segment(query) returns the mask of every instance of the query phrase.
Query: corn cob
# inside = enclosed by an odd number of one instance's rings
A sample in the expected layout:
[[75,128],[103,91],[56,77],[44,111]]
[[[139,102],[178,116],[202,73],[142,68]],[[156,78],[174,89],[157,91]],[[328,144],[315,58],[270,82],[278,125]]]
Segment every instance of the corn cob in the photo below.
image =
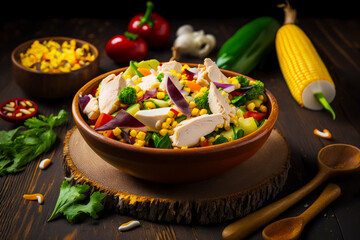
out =
[[285,18],[284,25],[280,27],[277,33],[275,41],[277,55],[282,73],[290,91],[294,99],[303,107],[314,110],[319,110],[324,108],[331,112],[334,120],[336,115],[329,104],[335,97],[335,85],[325,65],[321,59],[314,46],[310,40],[300,28],[294,24],[296,19],[296,10],[292,9],[288,2],[284,6]]

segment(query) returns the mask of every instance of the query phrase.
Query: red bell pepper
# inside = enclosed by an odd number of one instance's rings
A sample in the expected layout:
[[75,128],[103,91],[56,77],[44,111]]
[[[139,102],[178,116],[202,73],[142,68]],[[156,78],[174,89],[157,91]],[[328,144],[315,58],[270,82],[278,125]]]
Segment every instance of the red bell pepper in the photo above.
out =
[[139,14],[132,18],[128,25],[127,31],[132,33],[139,34],[145,41],[148,45],[150,47],[156,48],[164,46],[168,41],[170,37],[170,25],[167,20],[158,14],[152,12],[154,6],[152,2],[148,1],[146,4],[147,8],[145,14]]
[[95,130],[101,126],[105,124],[114,118],[114,116],[104,113],[101,113],[95,124],[94,128]]
[[143,60],[147,54],[147,45],[145,41],[141,37],[136,34],[125,32],[124,35],[116,35],[109,39],[105,47],[106,52],[109,57],[115,61],[119,63],[123,63],[128,64],[130,60],[139,61]]
[[266,117],[266,113],[262,113],[253,111],[248,111],[243,115],[245,119],[246,118],[252,117],[259,122],[260,121]]

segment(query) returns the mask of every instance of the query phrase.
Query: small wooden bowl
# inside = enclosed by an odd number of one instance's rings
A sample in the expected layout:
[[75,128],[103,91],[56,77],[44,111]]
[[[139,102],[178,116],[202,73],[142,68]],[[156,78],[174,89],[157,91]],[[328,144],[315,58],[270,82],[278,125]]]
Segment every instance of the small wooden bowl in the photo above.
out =
[[[171,184],[176,183],[188,183],[207,179],[221,174],[227,171],[248,159],[258,151],[267,140],[277,119],[279,109],[277,102],[273,95],[266,89],[266,93],[268,100],[268,119],[260,129],[240,139],[226,143],[207,147],[200,147],[185,149],[160,149],[145,147],[140,147],[124,143],[111,139],[99,134],[86,123],[79,108],[79,94],[83,95],[90,94],[103,78],[112,73],[117,74],[126,70],[126,68],[122,68],[101,75],[95,78],[86,84],[78,91],[73,100],[72,107],[72,111],[75,122],[81,134],[89,146],[104,160],[126,173],[138,178],[155,182]],[[227,76],[239,76],[240,74],[226,70],[220,70]],[[192,67],[196,67],[198,64],[185,63]]]
[[50,99],[63,98],[72,96],[87,82],[93,78],[98,74],[99,60],[99,56],[97,48],[91,44],[82,40],[76,39],[77,44],[82,45],[86,43],[89,44],[91,51],[95,56],[95,60],[89,63],[90,64],[68,73],[47,73],[31,70],[23,66],[20,61],[20,53],[25,53],[27,50],[35,40],[39,40],[41,42],[45,40],[53,40],[61,44],[63,41],[69,41],[75,38],[61,37],[45,37],[47,38],[34,39],[21,44],[13,50],[11,57],[12,61],[13,77],[16,83],[22,88],[24,92],[31,96],[36,97]]

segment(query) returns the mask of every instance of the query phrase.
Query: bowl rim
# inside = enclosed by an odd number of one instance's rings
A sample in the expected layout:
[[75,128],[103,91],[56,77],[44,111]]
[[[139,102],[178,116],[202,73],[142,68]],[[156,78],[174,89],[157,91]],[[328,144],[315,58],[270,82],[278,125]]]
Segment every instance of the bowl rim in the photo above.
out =
[[[52,36],[54,37],[49,37],[35,38],[27,41],[20,44],[12,51],[11,55],[11,59],[13,63],[14,64],[18,67],[25,71],[36,74],[55,75],[67,75],[85,69],[89,67],[98,60],[99,56],[99,52],[97,48],[92,44],[91,43],[84,40],[79,39],[70,37],[56,36]],[[21,48],[32,43],[37,40],[39,41],[50,40],[55,40],[60,41],[58,40],[67,41],[72,40],[72,39],[76,40],[77,43],[86,44],[84,43],[88,44],[91,50],[94,54],[95,56],[94,60],[87,65],[78,69],[68,72],[63,72],[55,73],[36,71],[29,69],[25,67],[19,62],[17,61],[15,57]]]
[[[73,117],[78,128],[82,128],[86,133],[96,139],[99,139],[108,145],[124,150],[137,152],[141,151],[142,153],[151,154],[177,155],[180,153],[184,155],[190,155],[196,153],[204,153],[220,151],[226,149],[232,149],[241,145],[243,145],[256,140],[266,133],[268,128],[272,129],[277,119],[279,110],[277,101],[274,96],[269,90],[265,88],[265,93],[269,101],[271,110],[266,121],[262,127],[250,134],[239,139],[216,145],[200,147],[193,147],[185,149],[162,149],[146,147],[135,146],[131,144],[123,143],[119,141],[109,138],[98,133],[86,123],[80,111],[78,103],[78,97],[84,93],[87,89],[107,76],[111,74],[118,74],[126,70],[129,67],[123,67],[102,74],[94,78],[85,84],[84,86],[80,88],[74,97],[72,103],[72,111]],[[244,76],[250,79],[254,79],[245,75],[228,70],[222,69],[220,70],[227,76]],[[191,67],[200,65],[197,63],[187,63],[179,62],[183,65],[187,64]]]

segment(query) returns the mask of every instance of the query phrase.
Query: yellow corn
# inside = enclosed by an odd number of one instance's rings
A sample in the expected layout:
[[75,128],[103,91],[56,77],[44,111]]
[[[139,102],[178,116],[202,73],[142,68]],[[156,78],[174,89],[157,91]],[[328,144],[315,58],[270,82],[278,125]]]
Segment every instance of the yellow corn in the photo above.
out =
[[300,28],[293,24],[286,24],[279,29],[276,38],[276,48],[280,66],[281,69],[286,82],[294,99],[303,107],[302,94],[303,90],[311,83],[315,81],[322,80],[329,81],[333,86],[334,84],[327,69],[310,40]]
[[334,83],[325,65],[321,59],[314,46],[310,40],[300,28],[294,24],[296,15],[296,11],[288,5],[284,7],[291,11],[285,11],[285,23],[277,32],[275,44],[280,67],[285,80],[294,99],[303,107],[304,103],[302,98],[302,94],[305,88],[310,84],[316,81],[322,80],[330,82],[335,87]]

